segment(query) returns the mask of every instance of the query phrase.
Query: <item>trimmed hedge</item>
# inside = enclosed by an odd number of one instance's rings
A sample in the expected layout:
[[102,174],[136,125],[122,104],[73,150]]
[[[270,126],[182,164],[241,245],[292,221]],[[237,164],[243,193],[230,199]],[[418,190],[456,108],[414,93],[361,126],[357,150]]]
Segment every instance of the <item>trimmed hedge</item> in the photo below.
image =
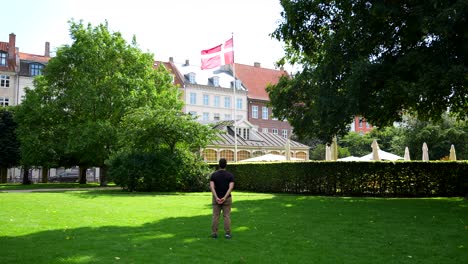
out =
[[437,161],[425,162],[421,161],[375,162],[345,162],[311,161],[309,162],[260,163],[250,163],[228,164],[228,170],[234,173],[236,185],[235,190],[246,191],[276,193],[287,193],[325,195],[370,196],[391,196],[414,197],[443,196],[464,196],[468,194],[468,162],[464,161],[449,162],[445,161]]

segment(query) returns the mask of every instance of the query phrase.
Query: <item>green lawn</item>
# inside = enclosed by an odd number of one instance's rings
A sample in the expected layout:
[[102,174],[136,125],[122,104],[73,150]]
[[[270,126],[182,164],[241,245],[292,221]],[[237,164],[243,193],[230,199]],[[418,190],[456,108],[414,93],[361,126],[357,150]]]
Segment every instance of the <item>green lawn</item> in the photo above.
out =
[[210,239],[211,207],[210,193],[159,194],[155,193],[145,194],[125,193],[118,191],[81,191],[62,192],[0,193],[0,263],[334,263],[465,263],[468,259],[468,201],[458,198],[420,199],[389,199],[325,197],[259,194],[233,192],[234,206],[232,215],[233,239],[228,241],[222,237],[216,240]]

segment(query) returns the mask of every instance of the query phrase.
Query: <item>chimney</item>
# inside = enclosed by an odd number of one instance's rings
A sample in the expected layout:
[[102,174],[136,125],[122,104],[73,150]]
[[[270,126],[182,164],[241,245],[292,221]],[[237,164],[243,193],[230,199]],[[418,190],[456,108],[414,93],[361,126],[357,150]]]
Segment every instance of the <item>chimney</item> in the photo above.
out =
[[261,66],[260,62],[254,62],[254,67],[260,68]]
[[189,66],[190,64],[189,65],[189,61],[190,60],[186,59],[185,64],[185,66]]
[[10,59],[14,59],[15,58],[16,42],[16,35],[13,33],[12,32],[9,36],[8,57],[9,56]]
[[174,61],[173,57],[169,57],[169,62],[173,63]]
[[49,42],[45,42],[45,51],[44,56],[49,57],[50,57],[50,44]]

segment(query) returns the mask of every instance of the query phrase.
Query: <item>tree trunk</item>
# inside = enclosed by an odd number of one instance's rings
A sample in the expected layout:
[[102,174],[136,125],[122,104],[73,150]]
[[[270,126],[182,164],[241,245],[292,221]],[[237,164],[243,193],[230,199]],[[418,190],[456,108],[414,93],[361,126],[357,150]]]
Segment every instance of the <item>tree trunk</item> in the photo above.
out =
[[107,169],[108,169],[106,165],[104,165],[100,167],[100,186],[107,186]]
[[42,177],[41,182],[43,183],[47,183],[48,181],[49,167],[45,166],[43,166],[42,169],[42,175],[41,179]]
[[25,166],[24,168],[23,166],[23,179],[22,184],[27,185],[28,185],[32,183],[29,178],[29,171],[30,167]]
[[87,182],[86,174],[87,168],[88,167],[83,166],[79,166],[79,184],[86,184]]
[[0,183],[7,183],[7,176],[8,168],[6,167],[0,167]]

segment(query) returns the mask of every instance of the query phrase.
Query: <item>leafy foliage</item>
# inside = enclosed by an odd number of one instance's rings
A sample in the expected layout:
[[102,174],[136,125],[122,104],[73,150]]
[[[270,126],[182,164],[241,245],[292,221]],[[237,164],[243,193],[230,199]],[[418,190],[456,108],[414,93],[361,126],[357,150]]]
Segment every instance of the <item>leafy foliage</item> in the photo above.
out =
[[344,135],[353,116],[358,115],[363,116],[374,125],[381,127],[390,125],[395,121],[400,121],[405,113],[417,114],[418,118],[438,120],[449,107],[451,113],[463,119],[468,117],[467,88],[467,63],[468,51],[465,44],[468,39],[468,29],[467,25],[468,2],[463,0],[445,1],[432,0],[402,1],[355,1],[341,0],[337,1],[307,0],[291,1],[283,0],[283,19],[272,36],[286,43],[286,56],[278,64],[288,62],[299,63],[303,69],[291,78],[283,77],[278,84],[268,88],[275,115],[281,118],[286,118],[294,127],[297,134],[302,137],[314,135],[329,142],[334,134]]
[[264,192],[271,193],[301,193],[321,195],[386,196],[403,196],[414,197],[437,196],[465,196],[468,192],[468,162],[442,162],[438,161],[426,162],[419,161],[401,162],[347,162],[319,161],[311,162],[231,164],[230,169],[236,176],[236,189],[242,191]]
[[[70,33],[73,43],[59,48],[56,57],[52,58],[44,70],[44,75],[36,78],[35,89],[27,91],[25,100],[19,110],[20,138],[24,145],[22,150],[25,162],[32,165],[43,165],[49,159],[58,164],[69,163],[85,167],[89,166],[104,167],[111,153],[118,150],[117,142],[122,120],[127,113],[140,107],[180,110],[183,102],[179,99],[178,88],[173,85],[170,74],[162,67],[154,69],[153,54],[140,52],[135,40],[128,45],[119,32],[110,32],[107,25],[101,24],[95,27],[70,21]],[[104,178],[100,182],[106,182]]]
[[0,109],[0,175],[1,177],[0,182],[6,182],[6,169],[14,166],[19,165],[20,159],[20,146],[19,142],[17,138],[16,131],[17,124],[13,118],[13,112],[5,108]]

